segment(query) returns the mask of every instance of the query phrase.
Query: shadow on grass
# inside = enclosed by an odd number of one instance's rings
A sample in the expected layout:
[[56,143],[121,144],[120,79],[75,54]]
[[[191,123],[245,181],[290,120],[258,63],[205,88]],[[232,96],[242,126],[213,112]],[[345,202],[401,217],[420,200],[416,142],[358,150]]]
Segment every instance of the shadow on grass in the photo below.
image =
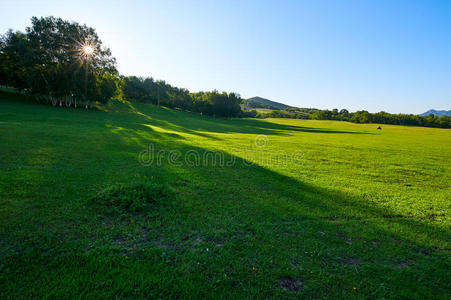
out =
[[[234,133],[255,134],[278,135],[288,134],[293,131],[299,132],[314,133],[347,134],[358,134],[371,135],[376,133],[364,131],[349,131],[279,124],[258,119],[251,119],[247,118],[243,119],[236,118],[232,119],[216,118],[195,113],[189,113],[143,103],[123,102],[114,100],[110,105],[105,105],[103,110],[89,109],[88,113],[83,109],[53,107],[54,110],[64,114],[75,114],[83,118],[87,116],[86,121],[91,122],[102,122],[102,120],[110,120],[112,126],[122,127],[126,124],[131,128],[139,131],[150,127],[147,125],[157,126],[169,130],[182,132],[218,140],[219,138],[208,133]],[[25,104],[35,104],[30,107],[24,109],[30,109],[34,110],[39,107],[45,111],[51,108],[47,105],[39,105],[32,97],[19,94],[0,91],[0,100],[7,102],[15,102]],[[116,113],[114,118],[110,118],[109,113]],[[98,119],[92,120],[94,114]]]
[[[257,134],[275,135],[286,134],[293,131],[299,132],[314,133],[349,134],[375,134],[371,132],[357,131],[344,131],[329,129],[300,126],[286,125],[269,122],[258,119],[231,119],[215,118],[208,116],[204,116],[194,113],[185,113],[173,110],[140,103],[129,103],[130,110],[136,114],[136,123],[145,121],[153,125],[171,130],[184,132],[198,135],[206,137],[215,138],[205,132],[218,133],[234,133]],[[158,115],[158,118],[151,117],[155,114]]]
[[[375,297],[428,297],[429,293],[446,294],[449,290],[445,279],[450,266],[446,251],[436,249],[448,243],[450,236],[445,229],[412,217],[396,215],[393,211],[361,197],[309,184],[249,162],[228,153],[221,152],[226,161],[237,161],[230,167],[174,165],[166,163],[144,167],[138,163],[138,153],[151,141],[160,149],[177,150],[184,155],[193,150],[203,155],[207,149],[186,145],[182,136],[169,132],[159,132],[141,124],[150,124],[169,130],[197,134],[200,129],[206,138],[210,132],[234,132],[264,134],[280,134],[291,131],[290,127],[257,120],[220,120],[155,108],[145,113],[87,113],[93,120],[80,123],[81,112],[76,114],[64,113],[64,123],[54,118],[55,110],[51,107],[42,109],[40,128],[33,123],[25,123],[29,141],[26,152],[16,152],[17,144],[5,144],[5,148],[18,162],[27,161],[27,156],[48,149],[52,159],[33,162],[5,172],[3,178],[12,178],[10,190],[30,189],[23,195],[2,191],[0,195],[20,204],[10,218],[2,218],[3,231],[0,236],[14,252],[5,253],[2,267],[9,271],[1,273],[2,282],[9,282],[9,295],[28,294],[35,286],[43,295],[48,289],[70,283],[74,285],[70,293],[92,292],[105,289],[103,296],[112,296],[124,290],[121,281],[141,284],[130,295],[181,296],[196,292],[198,296],[207,296],[212,290],[227,296],[280,296],[276,278],[291,276],[302,279],[306,286],[305,295],[317,298],[354,293],[352,287],[358,286],[361,293]],[[83,200],[93,196],[95,189],[106,185],[133,181],[136,175],[170,184],[175,188],[177,195],[173,205],[160,208],[153,216],[105,218],[98,209],[83,206]],[[35,173],[39,173],[39,182],[32,186],[25,185]],[[143,259],[142,251],[157,251],[156,257]],[[22,113],[21,105],[10,119],[14,119]],[[163,277],[141,276],[155,271]],[[93,286],[91,282],[108,282],[103,286]],[[85,281],[77,277],[79,273],[87,273]],[[61,125],[48,128],[47,117],[52,125]],[[59,289],[53,288],[52,292],[57,296]],[[46,267],[49,262],[54,267],[50,270]],[[126,278],[119,277],[124,272],[128,274]],[[158,119],[153,117],[152,110],[158,115]]]

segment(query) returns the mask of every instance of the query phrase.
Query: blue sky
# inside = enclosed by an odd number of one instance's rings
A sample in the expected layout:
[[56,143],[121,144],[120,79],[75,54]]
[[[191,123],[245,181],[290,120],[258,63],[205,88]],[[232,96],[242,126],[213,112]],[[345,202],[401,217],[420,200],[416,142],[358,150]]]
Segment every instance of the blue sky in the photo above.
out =
[[193,91],[206,90],[235,91],[246,97],[258,96],[300,107],[333,108],[356,110],[420,113],[430,108],[451,109],[451,0],[437,1],[430,0],[418,1],[368,1],[360,0],[324,1],[320,0],[304,1],[187,1],[86,1],[1,1],[0,33],[9,29],[24,30],[30,23],[31,16],[56,16],[86,24],[96,29],[101,38],[117,58],[119,72],[127,75],[150,76]]

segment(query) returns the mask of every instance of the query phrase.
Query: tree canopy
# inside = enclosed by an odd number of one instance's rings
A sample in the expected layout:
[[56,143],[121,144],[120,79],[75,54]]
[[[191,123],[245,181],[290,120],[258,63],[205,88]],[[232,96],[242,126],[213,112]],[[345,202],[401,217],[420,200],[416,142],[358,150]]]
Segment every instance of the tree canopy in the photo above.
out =
[[77,105],[77,101],[87,105],[93,101],[105,102],[115,94],[118,79],[115,60],[111,55],[111,51],[102,45],[101,41],[93,28],[73,22],[69,22],[56,17],[33,17],[31,21],[32,25],[26,28],[26,33],[11,30],[1,37],[0,47],[0,84],[14,87],[53,104]]
[[174,87],[168,84],[164,81],[155,81],[152,77],[142,78],[134,76],[123,77],[122,88],[123,96],[125,100],[144,102],[174,108],[216,116],[225,117],[234,117],[242,115],[240,104],[242,100],[239,94],[233,93],[219,92],[215,90],[210,92],[205,92],[191,93],[186,89]]

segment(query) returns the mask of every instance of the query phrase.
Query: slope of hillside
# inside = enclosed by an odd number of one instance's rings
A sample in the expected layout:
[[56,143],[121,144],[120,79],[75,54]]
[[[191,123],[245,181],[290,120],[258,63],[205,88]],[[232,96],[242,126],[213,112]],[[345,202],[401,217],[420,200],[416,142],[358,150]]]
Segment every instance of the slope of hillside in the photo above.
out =
[[451,116],[451,110],[445,111],[447,110],[437,110],[431,109],[424,113],[420,114],[420,116],[427,116],[431,114],[433,114],[439,117],[443,115],[447,116]]
[[345,122],[278,119],[220,119],[143,104],[115,101],[94,111],[37,104],[25,96],[0,94],[0,299],[43,298],[73,298],[100,299],[123,298],[213,298],[398,299],[445,299],[450,294],[449,273],[451,266],[449,253],[451,146],[450,130],[386,125],[379,131],[374,124],[354,124]]
[[245,100],[249,101],[259,103],[263,105],[272,107],[278,109],[285,109],[291,107],[289,106],[284,104],[260,97],[253,97]]

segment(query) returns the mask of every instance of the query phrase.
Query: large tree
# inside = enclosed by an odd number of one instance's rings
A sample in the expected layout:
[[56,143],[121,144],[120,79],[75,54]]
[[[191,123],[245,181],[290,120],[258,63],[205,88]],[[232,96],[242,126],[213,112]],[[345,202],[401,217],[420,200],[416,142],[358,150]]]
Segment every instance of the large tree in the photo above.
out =
[[74,22],[70,22],[54,17],[32,17],[31,26],[26,28],[26,33],[8,31],[3,37],[0,46],[0,77],[1,83],[22,89],[54,104],[77,105],[77,101],[81,101],[87,104],[93,101],[105,101],[114,94],[117,84],[117,77],[116,63],[109,49],[103,46],[101,41],[93,28]]

